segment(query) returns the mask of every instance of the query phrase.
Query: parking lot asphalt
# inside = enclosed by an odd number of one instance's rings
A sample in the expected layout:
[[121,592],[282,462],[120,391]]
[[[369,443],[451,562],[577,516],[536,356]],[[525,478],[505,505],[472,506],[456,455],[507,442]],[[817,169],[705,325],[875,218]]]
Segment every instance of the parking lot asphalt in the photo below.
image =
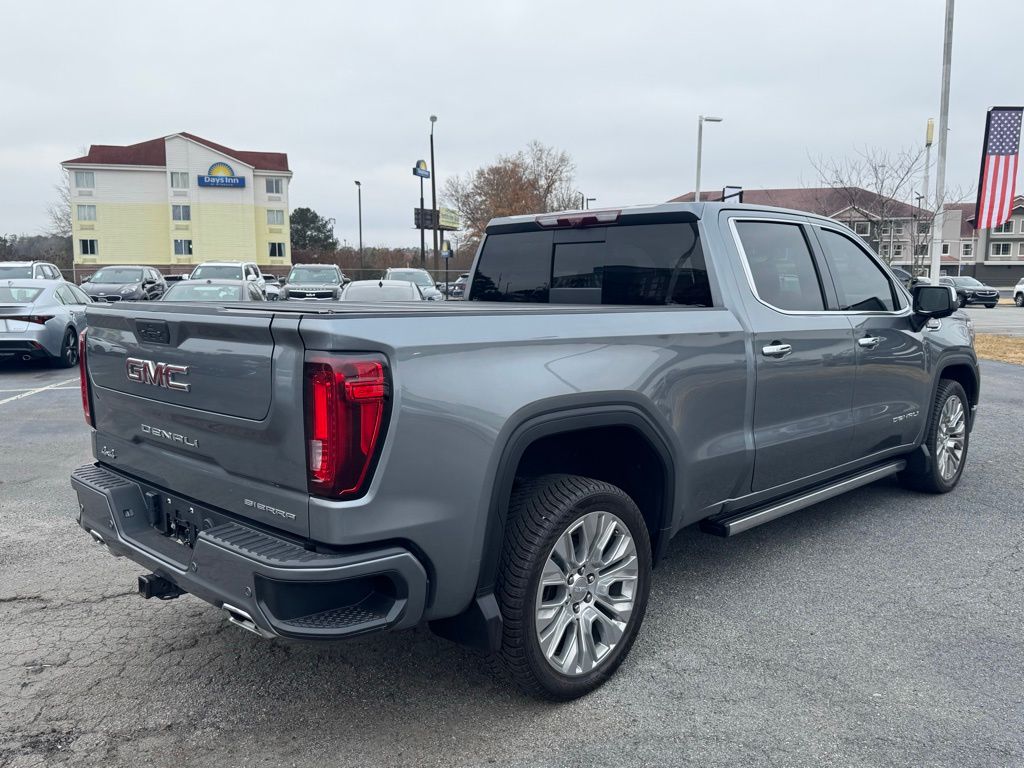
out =
[[323,646],[262,640],[225,623],[222,612],[190,596],[167,602],[145,601],[133,594],[137,565],[110,557],[77,527],[68,474],[91,457],[77,389],[70,372],[0,365],[0,761],[1,766],[581,766],[1024,766],[1024,408],[1024,367],[983,362],[983,398],[964,479],[957,490],[946,496],[917,495],[887,480],[725,540],[686,530],[676,538],[655,576],[648,616],[629,659],[610,683],[584,700],[558,706],[529,700],[489,674],[484,657],[418,630]]
[[974,322],[976,331],[980,333],[987,333],[1023,337],[1024,333],[1024,308],[1019,308],[1014,305],[1001,305],[990,309],[983,307],[970,307],[966,310]]

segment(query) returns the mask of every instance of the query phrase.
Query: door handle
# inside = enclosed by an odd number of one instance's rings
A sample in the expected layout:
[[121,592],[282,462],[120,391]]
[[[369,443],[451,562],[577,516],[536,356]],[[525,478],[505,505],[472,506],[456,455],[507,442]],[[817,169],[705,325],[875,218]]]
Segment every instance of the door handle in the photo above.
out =
[[870,349],[874,349],[882,341],[881,337],[866,336],[858,340],[858,345],[863,348]]
[[762,350],[763,357],[782,358],[788,355],[792,352],[792,347],[790,344],[786,344],[775,341],[770,344],[763,347]]

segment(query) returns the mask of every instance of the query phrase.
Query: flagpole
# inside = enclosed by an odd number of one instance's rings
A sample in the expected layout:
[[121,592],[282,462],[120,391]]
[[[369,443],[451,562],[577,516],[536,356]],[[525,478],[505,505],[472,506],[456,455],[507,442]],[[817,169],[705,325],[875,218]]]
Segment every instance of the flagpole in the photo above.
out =
[[946,0],[946,9],[944,35],[938,145],[935,190],[935,213],[932,228],[931,268],[930,273],[932,284],[938,284],[941,272],[941,248],[944,222],[945,186],[945,173],[947,141],[950,81],[952,46],[952,37],[954,14],[954,0]]

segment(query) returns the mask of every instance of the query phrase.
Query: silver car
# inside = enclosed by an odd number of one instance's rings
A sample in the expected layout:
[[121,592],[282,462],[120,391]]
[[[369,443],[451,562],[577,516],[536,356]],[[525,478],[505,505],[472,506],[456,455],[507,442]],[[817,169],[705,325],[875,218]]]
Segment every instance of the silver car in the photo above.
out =
[[1014,302],[1017,307],[1024,307],[1024,277],[1022,277],[1015,286],[1014,291]]
[[423,291],[414,283],[403,280],[383,280],[352,281],[345,287],[341,295],[340,301],[373,303],[382,302],[398,302],[421,301],[427,300],[424,296]]
[[86,306],[92,303],[91,299],[75,285],[64,281],[23,279],[19,280],[0,280],[0,360],[9,359],[47,359],[55,367],[71,368],[78,363],[78,340],[86,325]]

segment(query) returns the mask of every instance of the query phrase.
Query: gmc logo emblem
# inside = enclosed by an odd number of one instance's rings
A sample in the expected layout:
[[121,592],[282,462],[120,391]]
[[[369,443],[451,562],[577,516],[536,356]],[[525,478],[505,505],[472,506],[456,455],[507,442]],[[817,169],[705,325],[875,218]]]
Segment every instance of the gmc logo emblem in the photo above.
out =
[[126,358],[126,374],[128,379],[136,382],[184,392],[190,392],[190,384],[176,381],[174,377],[187,375],[189,371],[189,366],[177,365],[136,358]]

